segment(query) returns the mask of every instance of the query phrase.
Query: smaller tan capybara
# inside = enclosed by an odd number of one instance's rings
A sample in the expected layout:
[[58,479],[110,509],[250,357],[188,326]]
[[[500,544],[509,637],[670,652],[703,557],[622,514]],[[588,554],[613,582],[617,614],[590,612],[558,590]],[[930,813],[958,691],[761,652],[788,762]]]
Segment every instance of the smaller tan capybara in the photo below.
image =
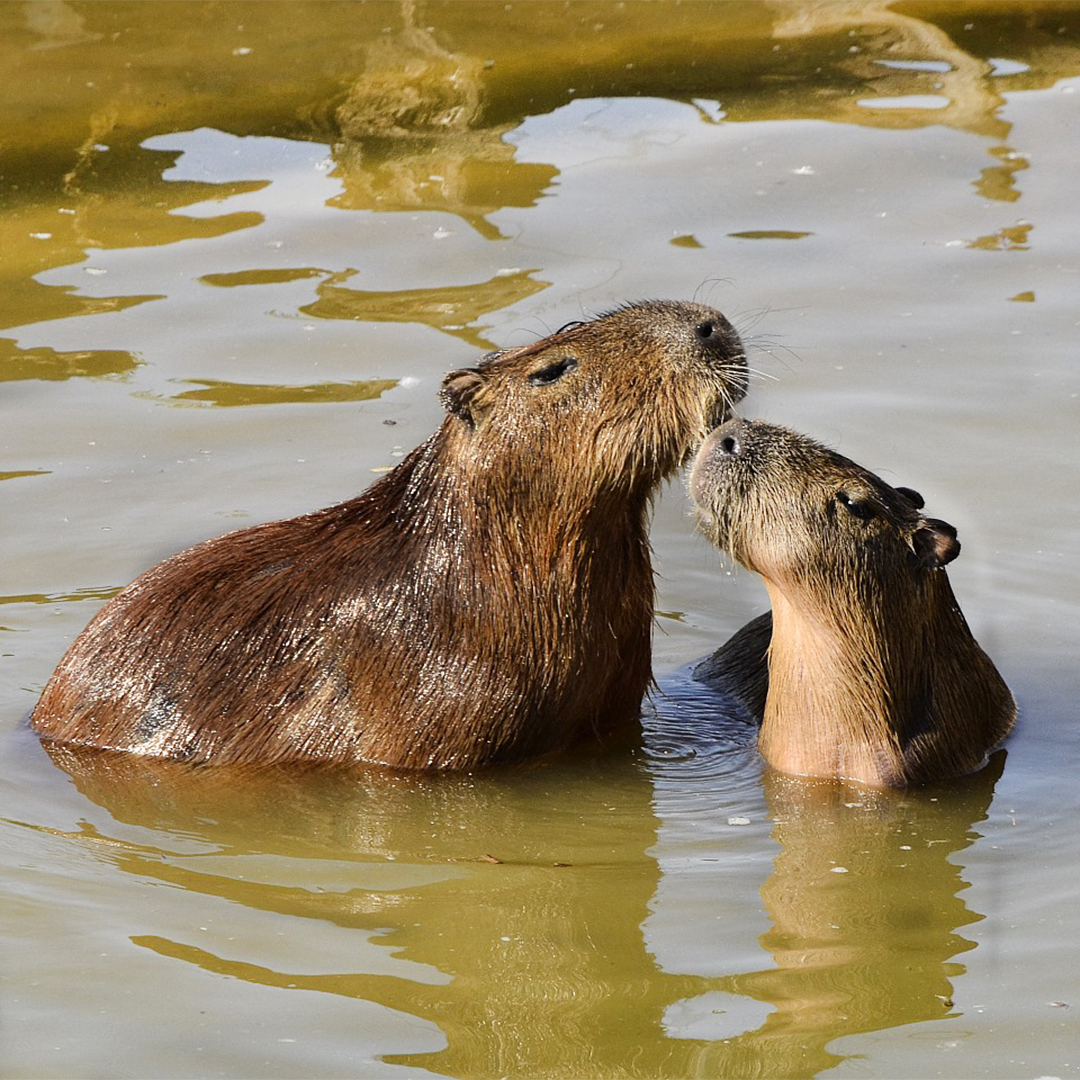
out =
[[694,672],[700,680],[729,689],[760,720],[759,749],[773,768],[791,774],[851,780],[877,787],[903,787],[976,771],[1013,726],[1016,710],[1014,699],[994,666],[972,636],[955,599],[944,568],[961,550],[952,525],[922,515],[923,499],[911,489],[890,487],[874,474],[805,436],[763,422],[732,420],[711,433],[696,457],[690,483],[704,532],[739,563],[762,576],[771,600],[771,641],[769,616],[752,621]]
[[534,344],[495,353],[446,377],[440,393],[448,414],[432,436],[358,498],[305,516],[249,528],[204,542],[151,568],[109,602],[75,641],[53,674],[31,718],[35,729],[50,740],[202,762],[367,761],[405,768],[464,769],[538,756],[631,727],[650,681],[654,589],[647,533],[651,497],[746,390],[746,363],[739,337],[719,312],[697,304],[657,301],[628,306],[591,321],[575,323]]

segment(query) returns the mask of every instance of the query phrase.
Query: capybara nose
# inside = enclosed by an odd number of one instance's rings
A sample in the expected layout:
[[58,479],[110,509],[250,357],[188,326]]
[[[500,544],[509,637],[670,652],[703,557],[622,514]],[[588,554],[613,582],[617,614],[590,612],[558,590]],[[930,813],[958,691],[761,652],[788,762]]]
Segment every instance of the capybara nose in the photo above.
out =
[[725,423],[715,430],[709,440],[712,453],[721,458],[736,458],[741,455],[743,451],[745,432],[745,423],[737,418]]
[[718,453],[728,456],[733,457],[737,456],[741,451],[741,444],[739,438],[734,434],[724,434],[718,441],[716,445]]
[[690,475],[690,491],[700,510],[713,507],[721,485],[729,474],[729,469],[734,468],[743,452],[747,431],[745,422],[739,419],[732,419],[715,428],[707,437],[697,453]]

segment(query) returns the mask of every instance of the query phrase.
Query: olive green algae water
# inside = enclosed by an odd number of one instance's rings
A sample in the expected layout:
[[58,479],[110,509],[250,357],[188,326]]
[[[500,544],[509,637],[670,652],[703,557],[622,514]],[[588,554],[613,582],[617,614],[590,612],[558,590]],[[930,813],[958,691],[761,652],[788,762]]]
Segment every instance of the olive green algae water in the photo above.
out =
[[[1075,208],[1080,139],[1080,4],[545,3],[40,3],[0,4],[0,273],[0,835],[4,889],[0,935],[0,1075],[11,1077],[1078,1077],[1080,701],[1080,221]],[[698,538],[681,482],[662,493],[652,532],[658,570],[655,691],[641,747],[485,775],[437,777],[279,770],[246,774],[44,752],[24,721],[63,650],[107,597],[166,554],[224,531],[351,497],[435,428],[441,375],[491,348],[528,342],[568,322],[641,297],[695,298],[722,308],[745,335],[756,376],[743,411],[804,430],[926,498],[928,511],[956,525],[964,551],[948,572],[970,624],[1020,699],[1019,731],[980,774],[925,790],[885,795],[766,774],[746,729],[719,714],[685,670],[768,604],[762,586]]]

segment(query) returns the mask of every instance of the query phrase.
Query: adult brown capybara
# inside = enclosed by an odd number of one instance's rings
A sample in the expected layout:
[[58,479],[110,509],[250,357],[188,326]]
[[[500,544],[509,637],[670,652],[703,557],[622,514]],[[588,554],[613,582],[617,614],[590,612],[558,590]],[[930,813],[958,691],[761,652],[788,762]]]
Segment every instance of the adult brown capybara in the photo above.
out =
[[448,415],[434,434],[358,498],[311,514],[242,530],[196,545],[146,572],[108,603],[72,645],[49,682],[31,718],[39,734],[58,742],[98,746],[202,762],[371,761],[404,768],[463,769],[524,759],[611,734],[635,721],[649,679],[653,589],[647,534],[651,496],[746,389],[746,364],[740,339],[721,313],[698,304],[657,301],[627,306],[589,322],[575,323],[534,344],[488,355],[474,368],[449,373],[440,390]]
[[770,766],[787,773],[852,780],[878,787],[899,787],[971,773],[1009,732],[1017,715],[1014,699],[990,659],[976,643],[956,602],[944,568],[961,550],[952,525],[922,515],[923,499],[911,489],[890,487],[874,474],[810,439],[767,423],[733,420],[716,429],[701,447],[692,469],[691,488],[705,533],[738,562],[762,576],[772,601],[771,626],[764,618],[753,621],[695,672],[703,681],[729,686],[760,720],[759,749]]

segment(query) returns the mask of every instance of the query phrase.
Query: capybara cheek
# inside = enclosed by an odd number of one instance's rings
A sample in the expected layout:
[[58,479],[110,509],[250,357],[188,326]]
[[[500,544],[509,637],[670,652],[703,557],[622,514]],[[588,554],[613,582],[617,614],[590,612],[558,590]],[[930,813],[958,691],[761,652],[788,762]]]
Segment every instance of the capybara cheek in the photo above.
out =
[[690,493],[698,509],[708,515],[716,515],[726,500],[726,486],[722,470],[717,468],[712,459],[708,458],[703,459],[699,456],[692,469],[689,483]]
[[712,513],[717,513],[734,499],[733,490],[736,486],[735,463],[723,456],[709,451],[708,440],[696,457],[692,466],[689,481],[690,494],[698,507]]

